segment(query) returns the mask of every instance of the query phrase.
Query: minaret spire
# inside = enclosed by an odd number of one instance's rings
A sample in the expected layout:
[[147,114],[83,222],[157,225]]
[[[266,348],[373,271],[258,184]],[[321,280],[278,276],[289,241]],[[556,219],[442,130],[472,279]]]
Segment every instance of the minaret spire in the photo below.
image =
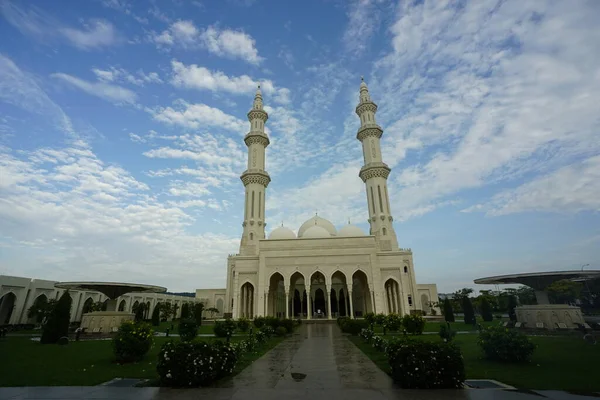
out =
[[375,116],[377,109],[377,105],[371,101],[367,85],[361,76],[359,103],[355,110],[361,121],[361,125],[357,133],[357,138],[362,144],[364,164],[359,173],[360,178],[365,182],[369,212],[370,234],[376,237],[381,250],[398,250],[398,244],[393,225],[389,199],[387,191],[387,179],[391,170],[382,160],[380,140],[384,130],[376,123]]
[[265,150],[270,142],[268,137],[264,131],[265,124],[268,119],[268,115],[263,108],[262,92],[259,84],[255,94],[252,108],[247,114],[250,125],[250,130],[244,138],[245,143],[248,148],[248,167],[240,177],[245,187],[245,206],[243,227],[244,227],[240,248],[240,255],[256,254],[258,241],[265,238],[265,211],[266,189],[270,181],[269,175],[265,169]]

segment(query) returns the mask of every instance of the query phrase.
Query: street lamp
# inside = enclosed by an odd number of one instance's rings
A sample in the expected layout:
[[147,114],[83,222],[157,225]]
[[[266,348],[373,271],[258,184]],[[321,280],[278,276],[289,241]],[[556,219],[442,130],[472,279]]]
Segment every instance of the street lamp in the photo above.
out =
[[590,265],[589,263],[587,264],[582,265],[581,270],[582,272],[585,266],[586,267]]

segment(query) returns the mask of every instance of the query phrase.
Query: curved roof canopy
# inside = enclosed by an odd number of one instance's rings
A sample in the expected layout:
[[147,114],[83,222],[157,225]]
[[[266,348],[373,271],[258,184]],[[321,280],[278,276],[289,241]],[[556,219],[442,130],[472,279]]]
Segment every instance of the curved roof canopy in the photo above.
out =
[[56,289],[57,288],[72,290],[90,290],[97,291],[104,294],[110,299],[114,299],[127,293],[133,292],[140,293],[164,293],[168,290],[164,287],[149,285],[128,283],[112,282],[60,282],[55,284]]
[[600,270],[589,270],[585,271],[558,271],[542,272],[515,274],[497,276],[475,279],[473,283],[480,284],[522,284],[530,287],[536,290],[541,291],[545,290],[549,285],[556,281],[567,279],[577,281],[582,281],[600,278]]

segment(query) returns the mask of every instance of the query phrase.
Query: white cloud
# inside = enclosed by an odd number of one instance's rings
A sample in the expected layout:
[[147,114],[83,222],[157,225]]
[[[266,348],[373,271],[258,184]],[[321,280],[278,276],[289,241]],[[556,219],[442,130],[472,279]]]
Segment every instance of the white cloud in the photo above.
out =
[[59,32],[75,46],[81,49],[88,50],[103,47],[110,46],[116,43],[118,36],[116,30],[110,22],[101,20],[93,20],[84,26],[84,29],[68,28],[67,27],[59,29]]
[[[86,144],[78,143],[66,148],[54,149],[44,148],[29,152],[12,152],[4,147],[0,149],[0,176],[9,176],[11,180],[0,180],[3,195],[0,200],[0,244],[20,252],[19,266],[8,272],[56,280],[112,280],[117,273],[121,280],[163,285],[172,290],[195,290],[199,278],[206,285],[216,287],[224,285],[223,276],[214,276],[214,265],[222,264],[224,255],[235,251],[239,245],[239,238],[207,233],[192,235],[188,231],[195,223],[195,219],[184,211],[184,207],[199,207],[202,203],[197,199],[179,204],[162,203],[149,194],[149,187],[136,179],[119,166],[108,165],[100,160]],[[215,201],[207,200],[207,206]]]
[[191,20],[178,20],[170,25],[168,29],[159,34],[154,34],[151,39],[160,47],[169,47],[176,46],[186,48],[195,48],[200,47],[204,48],[211,53],[228,58],[241,59],[251,64],[258,65],[264,60],[259,56],[255,40],[248,34],[242,31],[238,31],[227,29],[221,29],[215,26],[210,26],[205,29],[198,29]]
[[282,104],[289,104],[291,92],[286,88],[277,88],[271,80],[255,80],[247,75],[235,76],[229,76],[220,71],[213,71],[195,64],[186,65],[179,61],[173,60],[171,64],[173,73],[171,82],[174,86],[202,90],[209,90],[215,92],[221,91],[236,94],[254,94],[259,83],[265,95],[273,95],[272,100],[277,103]]
[[32,76],[24,72],[9,58],[0,53],[0,100],[13,105],[34,114],[45,116],[51,119],[58,128],[70,136],[76,136],[71,120],[65,113],[62,108],[52,101]]
[[63,73],[56,73],[51,76],[68,83],[89,94],[117,104],[121,103],[134,104],[138,96],[133,91],[119,86],[110,84],[103,82],[91,82]]
[[136,75],[130,73],[122,68],[118,68],[111,66],[106,70],[102,70],[97,68],[93,68],[92,71],[100,81],[107,82],[122,82],[132,84],[138,86],[143,86],[147,83],[163,83],[157,72],[151,72],[147,74],[141,70],[137,71]]
[[389,12],[392,10],[382,10],[386,5],[386,0],[352,0],[347,6],[348,25],[343,36],[343,41],[346,48],[352,55],[359,55],[367,50],[367,46],[369,45],[369,41],[375,32],[380,26],[383,12]]
[[190,104],[182,100],[176,101],[176,108],[169,107],[159,108],[151,111],[155,120],[169,124],[182,126],[187,128],[212,127],[219,127],[242,134],[247,128],[247,123],[231,115],[227,114],[218,108],[214,108],[204,104]]

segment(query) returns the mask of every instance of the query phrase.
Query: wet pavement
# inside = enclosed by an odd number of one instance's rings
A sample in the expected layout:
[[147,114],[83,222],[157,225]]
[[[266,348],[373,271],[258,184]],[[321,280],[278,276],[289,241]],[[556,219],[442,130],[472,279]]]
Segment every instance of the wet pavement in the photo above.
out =
[[396,387],[390,378],[372,362],[342,334],[335,323],[327,324],[305,324],[294,334],[236,376],[220,383],[219,387],[198,389],[130,388],[109,386],[75,387],[0,388],[0,399],[101,399],[170,400],[201,399],[214,400],[247,399],[265,400],[326,399],[358,400],[383,399],[424,400],[436,399],[513,400],[543,399],[562,400],[598,400],[598,397],[578,396],[558,391],[524,391],[489,389],[443,390],[403,390]]

